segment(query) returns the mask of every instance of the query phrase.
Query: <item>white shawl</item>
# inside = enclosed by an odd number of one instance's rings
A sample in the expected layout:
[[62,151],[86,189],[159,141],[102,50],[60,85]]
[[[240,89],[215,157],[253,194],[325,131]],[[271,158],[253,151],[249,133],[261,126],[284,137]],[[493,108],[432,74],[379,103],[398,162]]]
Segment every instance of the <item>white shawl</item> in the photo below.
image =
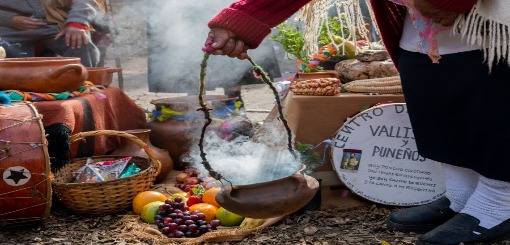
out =
[[[494,64],[506,61],[510,67],[510,0],[479,0],[468,14],[459,16],[454,25],[451,29],[454,34],[460,34],[470,43],[479,45],[483,51],[490,70]],[[300,11],[301,18],[305,23],[305,48],[309,56],[318,50],[317,43],[320,28],[326,19],[328,9],[332,6],[336,5],[339,16],[342,11],[347,18],[350,25],[348,27],[352,33],[357,32],[364,37],[368,34],[365,28],[365,23],[361,16],[359,4],[360,0],[313,0]],[[372,20],[372,24],[375,28],[378,35],[378,29],[370,5],[370,0],[364,0],[369,7],[370,13]],[[354,35],[346,39],[354,41]]]
[[506,60],[507,64],[510,65],[510,46],[510,0],[479,0],[469,14],[461,16],[456,21],[452,30],[460,30],[461,35],[470,43],[480,45],[484,52],[485,57],[490,69],[495,64]]

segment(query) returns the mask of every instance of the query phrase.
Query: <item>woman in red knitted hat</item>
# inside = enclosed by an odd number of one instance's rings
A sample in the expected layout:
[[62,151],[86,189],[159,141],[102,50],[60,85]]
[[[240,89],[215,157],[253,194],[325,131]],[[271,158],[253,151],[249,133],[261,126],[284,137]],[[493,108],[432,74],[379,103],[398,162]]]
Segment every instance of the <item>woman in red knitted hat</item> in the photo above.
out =
[[[442,163],[446,186],[444,197],[425,205],[404,209],[390,214],[387,224],[389,228],[404,231],[425,233],[419,239],[418,244],[429,244],[490,243],[510,238],[510,154],[506,153],[510,140],[510,116],[507,112],[510,101],[510,63],[509,56],[510,20],[508,16],[510,1],[504,0],[485,1],[481,0],[369,0],[386,48],[400,73],[405,98],[418,149],[422,156]],[[269,33],[271,28],[284,21],[309,1],[307,0],[245,0],[239,1],[224,9],[209,22],[210,31],[206,41],[204,51],[217,55],[224,55],[245,59],[247,50],[256,48]]]

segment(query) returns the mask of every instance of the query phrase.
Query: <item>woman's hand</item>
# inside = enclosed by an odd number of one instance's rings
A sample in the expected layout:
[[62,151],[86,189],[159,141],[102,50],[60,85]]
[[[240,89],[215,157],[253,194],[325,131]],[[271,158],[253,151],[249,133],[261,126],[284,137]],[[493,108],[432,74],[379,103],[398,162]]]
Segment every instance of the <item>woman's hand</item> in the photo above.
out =
[[415,0],[414,3],[414,7],[420,12],[422,16],[432,19],[435,23],[438,23],[444,26],[452,26],[459,14],[458,12],[455,12],[443,9],[436,6],[432,4],[427,0]]
[[35,18],[23,16],[14,16],[11,21],[11,24],[13,28],[20,30],[33,30],[46,26],[47,24]]
[[237,40],[235,34],[225,29],[219,28],[212,28],[209,32],[208,36],[205,43],[205,47],[201,50],[210,53],[214,55],[225,55],[231,57],[236,57],[240,59],[247,59],[247,51],[249,47],[241,40]]

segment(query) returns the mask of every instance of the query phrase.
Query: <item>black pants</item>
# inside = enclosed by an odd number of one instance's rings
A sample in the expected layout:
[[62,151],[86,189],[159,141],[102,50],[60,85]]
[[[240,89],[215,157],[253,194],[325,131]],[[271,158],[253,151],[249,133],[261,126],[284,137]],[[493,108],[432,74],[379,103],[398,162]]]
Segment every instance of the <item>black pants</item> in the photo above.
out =
[[421,155],[433,160],[457,166],[469,168],[488,178],[506,181],[510,180],[510,69],[506,62],[493,66],[490,74],[481,51],[472,51],[447,55],[443,55],[439,64],[433,64],[427,55],[418,53],[401,50],[398,64],[405,98],[418,149]]

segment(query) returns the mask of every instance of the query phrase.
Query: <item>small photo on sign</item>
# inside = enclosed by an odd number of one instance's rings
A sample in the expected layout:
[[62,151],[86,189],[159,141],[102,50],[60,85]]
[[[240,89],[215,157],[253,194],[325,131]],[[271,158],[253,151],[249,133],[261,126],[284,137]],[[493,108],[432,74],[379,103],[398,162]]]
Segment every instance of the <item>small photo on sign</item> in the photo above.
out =
[[340,168],[346,170],[350,170],[357,171],[359,168],[361,156],[361,150],[349,149],[344,149],[343,152],[342,160]]

